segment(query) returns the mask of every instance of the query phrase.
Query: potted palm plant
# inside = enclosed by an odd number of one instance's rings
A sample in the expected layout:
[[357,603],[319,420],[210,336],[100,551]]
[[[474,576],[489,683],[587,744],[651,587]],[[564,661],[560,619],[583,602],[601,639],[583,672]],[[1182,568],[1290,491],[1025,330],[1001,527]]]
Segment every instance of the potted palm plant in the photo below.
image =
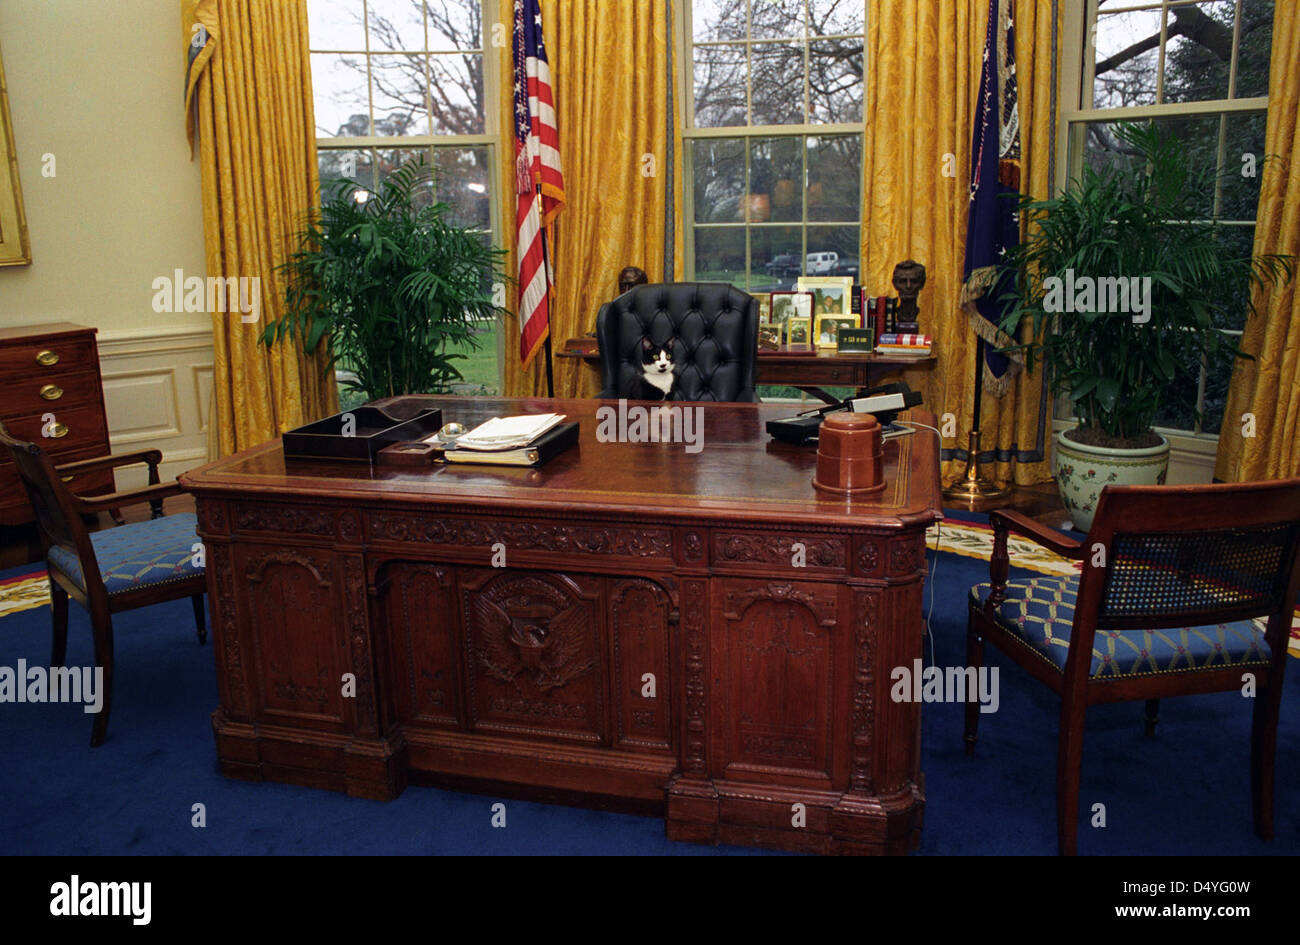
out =
[[451,206],[433,199],[433,171],[422,155],[396,168],[375,191],[345,179],[324,182],[320,213],[299,233],[299,246],[284,267],[288,276],[285,315],[268,323],[261,339],[269,346],[288,336],[301,338],[308,352],[325,343],[330,349],[329,370],[339,363],[351,372],[344,388],[362,392],[367,399],[414,393],[443,393],[461,376],[455,362],[466,357],[456,349],[477,347],[476,330],[504,311],[492,302],[492,284],[503,280],[503,251],[491,247],[482,233],[457,226],[450,220]]
[[1205,193],[1213,193],[1214,175],[1194,172],[1181,142],[1150,124],[1119,124],[1115,132],[1129,161],[1099,171],[1087,166],[1058,198],[1020,203],[1031,222],[1026,240],[1007,257],[1014,283],[1002,327],[1011,337],[1027,322],[1031,340],[1015,347],[1025,352],[1028,369],[1041,359],[1054,393],[1067,395],[1079,424],[1057,434],[1054,469],[1064,503],[1076,528],[1088,529],[1101,489],[1108,484],[1164,484],[1171,444],[1152,425],[1164,406],[1196,410],[1196,384],[1178,380],[1191,367],[1240,354],[1232,337],[1221,332],[1230,311],[1251,308],[1250,286],[1292,278],[1292,257],[1232,252],[1215,222],[1205,220]]

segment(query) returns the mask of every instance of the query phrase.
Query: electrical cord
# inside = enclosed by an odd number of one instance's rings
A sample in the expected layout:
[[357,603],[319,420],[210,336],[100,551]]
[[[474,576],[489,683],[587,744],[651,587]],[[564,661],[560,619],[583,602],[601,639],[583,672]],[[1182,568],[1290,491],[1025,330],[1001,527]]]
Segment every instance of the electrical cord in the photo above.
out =
[[[930,666],[937,666],[934,635],[932,629],[932,619],[935,602],[935,592],[938,557],[942,542],[942,528],[940,523],[936,523],[936,536],[929,576],[929,603],[926,616],[926,633],[930,648]],[[942,433],[938,428],[918,421],[906,420],[895,420],[898,424],[923,428],[933,431],[942,443]]]

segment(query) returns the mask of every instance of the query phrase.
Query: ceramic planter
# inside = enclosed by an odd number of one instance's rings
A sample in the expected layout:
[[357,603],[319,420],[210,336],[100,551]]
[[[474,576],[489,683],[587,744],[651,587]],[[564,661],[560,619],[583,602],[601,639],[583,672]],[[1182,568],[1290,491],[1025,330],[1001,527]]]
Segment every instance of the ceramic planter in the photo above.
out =
[[1090,529],[1101,491],[1107,485],[1163,485],[1166,478],[1170,449],[1170,442],[1162,435],[1160,445],[1138,449],[1119,449],[1085,445],[1067,437],[1064,431],[1057,434],[1054,469],[1062,500],[1076,529],[1083,531]]

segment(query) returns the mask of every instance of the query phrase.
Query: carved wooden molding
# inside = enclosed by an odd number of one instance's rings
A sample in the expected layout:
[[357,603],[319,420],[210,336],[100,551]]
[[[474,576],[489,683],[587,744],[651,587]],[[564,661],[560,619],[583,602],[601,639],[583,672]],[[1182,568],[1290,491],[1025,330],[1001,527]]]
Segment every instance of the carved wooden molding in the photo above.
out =
[[698,562],[704,557],[704,539],[698,531],[687,531],[683,537],[683,554],[686,561],[691,562]]
[[908,535],[892,541],[890,545],[889,568],[891,574],[898,575],[911,574],[921,569],[924,559],[922,548],[923,537]]
[[809,609],[817,619],[820,626],[833,627],[837,624],[836,605],[833,588],[827,598],[820,598],[812,593],[800,589],[791,584],[771,582],[751,588],[743,593],[731,592],[727,593],[727,609],[724,615],[727,620],[740,620],[749,607],[760,601],[774,601],[799,603]]
[[344,511],[338,515],[337,532],[340,541],[349,544],[358,544],[361,540],[362,532],[360,519],[357,513],[352,511]]
[[708,603],[708,582],[698,579],[687,579],[682,582],[682,600],[683,646],[685,650],[685,743],[682,749],[682,768],[687,777],[701,779],[707,778],[707,712],[708,690],[706,681],[708,640],[705,629],[705,614]]
[[874,541],[867,540],[859,546],[855,560],[855,570],[858,574],[867,575],[872,575],[877,572],[880,564],[880,552],[878,544]]
[[236,508],[236,524],[239,529],[249,531],[271,531],[289,533],[301,533],[319,536],[332,536],[335,531],[335,517],[332,511],[265,504],[239,504]]
[[790,533],[714,532],[712,544],[714,561],[776,565],[793,568],[793,543],[803,543],[806,567],[844,569],[847,555],[845,538],[812,538]]
[[196,508],[200,531],[206,534],[215,535],[228,535],[227,510],[226,502],[216,499],[204,498],[197,501]]
[[368,630],[366,585],[363,559],[359,556],[348,556],[343,561],[345,595],[352,671],[356,679],[356,690],[355,705],[360,726],[377,734],[373,687],[371,676],[371,650]]
[[435,516],[373,512],[368,519],[372,536],[377,539],[404,542],[416,541],[437,544],[489,548],[499,542],[505,544],[508,550],[534,550],[558,553],[582,553],[641,558],[672,558],[672,534],[669,528],[630,526],[543,523],[493,520],[484,521]]
[[250,716],[241,655],[233,576],[232,556],[229,546],[216,544],[207,549],[207,566],[216,579],[217,597],[215,609],[218,616],[222,647],[222,654],[226,670],[227,691],[231,704],[229,708],[236,718],[246,719]]
[[876,591],[857,590],[855,608],[853,699],[852,708],[853,742],[851,764],[850,786],[853,791],[865,794],[871,792],[873,776],[871,758],[873,748],[874,710],[874,667],[877,629],[879,625],[880,594]]
[[292,549],[279,549],[265,554],[249,561],[246,566],[245,577],[249,582],[259,583],[263,580],[266,568],[272,564],[283,564],[294,565],[310,570],[320,588],[329,588],[332,583],[332,571],[328,560],[322,561]]

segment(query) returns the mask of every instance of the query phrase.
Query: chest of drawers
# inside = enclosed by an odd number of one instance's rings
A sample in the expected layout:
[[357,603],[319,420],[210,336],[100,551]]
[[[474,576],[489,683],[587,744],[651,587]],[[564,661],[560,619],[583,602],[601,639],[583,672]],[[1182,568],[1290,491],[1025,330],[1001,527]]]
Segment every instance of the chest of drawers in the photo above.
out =
[[[110,450],[96,339],[96,329],[68,323],[49,324],[0,329],[0,418],[15,437],[40,444],[56,464],[108,454]],[[33,520],[32,508],[8,452],[0,452],[0,525],[19,525]],[[66,478],[66,483],[77,494],[96,494],[114,490],[112,470],[100,470]]]

